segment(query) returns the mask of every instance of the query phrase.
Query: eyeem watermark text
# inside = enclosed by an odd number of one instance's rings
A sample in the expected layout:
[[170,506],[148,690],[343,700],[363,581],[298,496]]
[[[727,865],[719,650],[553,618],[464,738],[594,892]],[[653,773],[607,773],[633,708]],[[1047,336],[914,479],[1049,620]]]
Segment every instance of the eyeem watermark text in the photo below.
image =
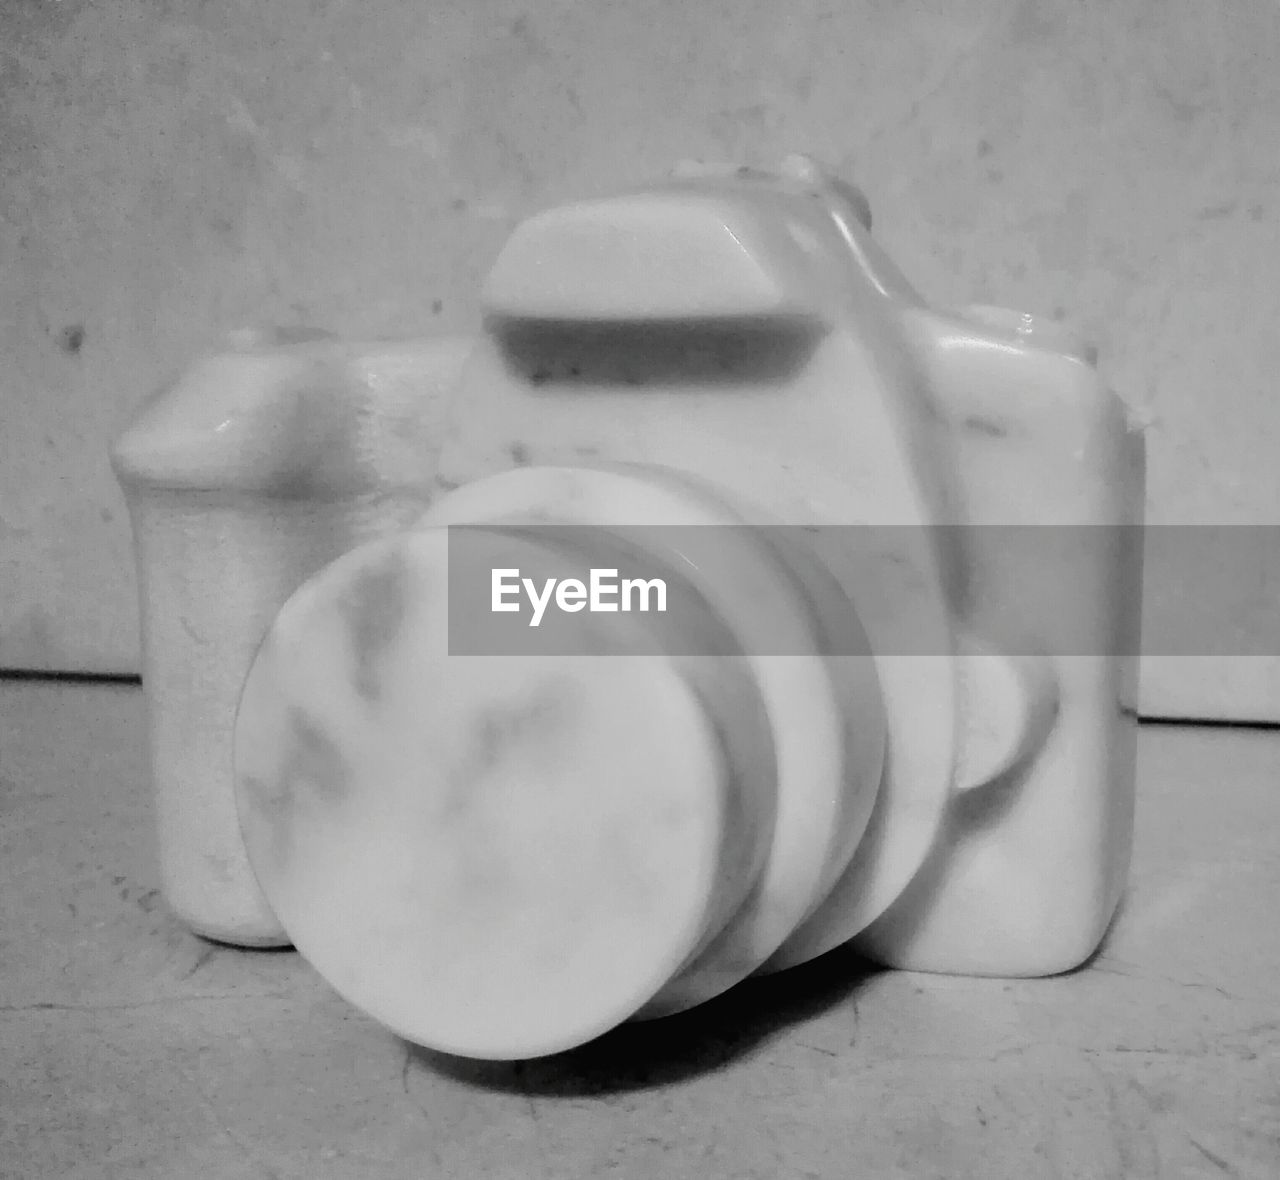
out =
[[520,599],[522,592],[532,607],[529,627],[538,627],[553,599],[558,610],[568,613],[583,611],[608,613],[633,611],[665,613],[667,609],[667,587],[664,579],[619,578],[617,569],[591,568],[588,583],[576,578],[546,578],[539,588],[533,579],[521,577],[519,568],[493,568],[491,580],[491,611],[496,612],[519,612],[522,607]]

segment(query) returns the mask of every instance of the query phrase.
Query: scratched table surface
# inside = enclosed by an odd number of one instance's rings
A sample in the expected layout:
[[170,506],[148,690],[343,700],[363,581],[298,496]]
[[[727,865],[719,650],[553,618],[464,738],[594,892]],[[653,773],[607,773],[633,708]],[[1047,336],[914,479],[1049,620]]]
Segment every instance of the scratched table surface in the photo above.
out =
[[515,1066],[458,1062],[411,1048],[345,1005],[291,951],[247,952],[202,943],[168,915],[157,893],[143,746],[143,700],[138,687],[0,681],[0,1174],[5,1177],[330,1178],[823,1177],[1280,1177],[1280,733],[1155,727],[1142,731],[1137,838],[1131,890],[1103,951],[1087,968],[1065,977],[1026,981],[982,980],[875,971],[843,951],[666,1022],[628,1027],[574,1053]]

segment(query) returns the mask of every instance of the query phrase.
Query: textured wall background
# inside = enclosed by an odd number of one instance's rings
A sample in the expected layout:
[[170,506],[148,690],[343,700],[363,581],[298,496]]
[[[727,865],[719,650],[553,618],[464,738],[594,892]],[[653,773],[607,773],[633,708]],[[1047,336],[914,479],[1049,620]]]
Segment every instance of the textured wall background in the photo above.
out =
[[[212,3],[125,0],[15,0],[0,7],[0,668],[135,670],[137,637],[127,518],[106,461],[106,445],[144,393],[229,329],[248,322],[314,323],[346,333],[409,334],[470,328],[475,286],[515,221],[538,205],[655,175],[684,155],[768,165],[789,150],[811,151],[839,165],[869,193],[879,238],[932,301],[990,301],[1076,320],[1099,342],[1107,375],[1150,418],[1150,515],[1153,522],[1275,522],[1280,501],[1280,406],[1274,378],[1280,366],[1280,5],[1268,0],[1209,5],[1190,0],[924,0],[917,2],[587,0],[285,0]],[[1280,661],[1259,659],[1149,665],[1142,700],[1147,711],[1280,717]],[[1280,587],[1280,553],[1267,556],[1255,597]]]

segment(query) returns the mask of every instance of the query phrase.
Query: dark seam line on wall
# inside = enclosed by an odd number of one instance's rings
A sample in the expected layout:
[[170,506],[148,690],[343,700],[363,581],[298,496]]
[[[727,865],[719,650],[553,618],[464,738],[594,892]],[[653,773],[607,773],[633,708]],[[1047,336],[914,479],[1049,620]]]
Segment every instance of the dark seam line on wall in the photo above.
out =
[[1201,719],[1172,716],[1163,716],[1141,715],[1140,724],[1147,726],[1157,726],[1234,729],[1244,729],[1264,731],[1280,731],[1280,721],[1270,720],[1246,720],[1207,718]]
[[[0,669],[0,680],[38,681],[140,685],[143,679],[138,674],[58,671],[30,669]],[[1160,726],[1259,730],[1264,731],[1280,731],[1280,720],[1244,720],[1151,715],[1138,715],[1139,723],[1144,726]],[[1130,716],[1136,715],[1126,708],[1123,713]]]
[[0,668],[0,680],[47,681],[78,683],[99,683],[141,685],[141,676],[136,674],[58,671],[31,669],[12,669]]

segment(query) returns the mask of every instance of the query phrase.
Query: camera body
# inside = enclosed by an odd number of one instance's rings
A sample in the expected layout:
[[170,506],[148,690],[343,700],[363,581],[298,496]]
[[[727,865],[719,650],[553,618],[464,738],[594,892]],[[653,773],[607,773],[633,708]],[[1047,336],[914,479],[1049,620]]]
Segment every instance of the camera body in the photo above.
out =
[[[851,940],[860,953],[891,967],[990,976],[1046,975],[1090,957],[1113,916],[1128,869],[1133,804],[1144,447],[1091,355],[1058,324],[989,307],[953,314],[927,308],[870,236],[861,194],[797,157],[773,173],[685,166],[666,182],[551,210],[515,230],[483,287],[484,327],[475,339],[369,346],[334,341],[256,343],[160,396],[119,443],[115,461],[131,497],[140,569],[167,896],[219,860],[224,911],[216,923],[199,914],[216,891],[206,883],[176,907],[196,929],[233,943],[293,940],[337,989],[412,1039],[477,1057],[551,1052],[629,1016],[658,1016],[693,1006],[752,974],[792,967]],[[367,962],[386,975],[422,973],[379,947],[338,934],[323,882],[368,873],[368,860],[342,860],[333,831],[356,832],[362,815],[394,812],[409,796],[377,796],[371,750],[416,742],[412,709],[375,722],[355,697],[329,695],[311,711],[353,809],[324,837],[283,781],[297,764],[300,651],[309,684],[362,650],[360,625],[337,608],[391,560],[397,596],[424,600],[436,574],[456,575],[467,531],[514,534],[536,565],[538,529],[567,526],[672,572],[697,608],[651,658],[679,668],[718,739],[672,736],[661,765],[683,772],[682,759],[719,758],[752,786],[718,786],[709,886],[663,968],[590,1022],[528,1039],[453,1036],[429,1019],[419,1024],[408,991],[393,1003]],[[223,776],[234,759],[244,846],[229,823],[230,778],[195,792],[173,757],[194,724],[211,744],[204,757]],[[224,655],[201,720],[189,682],[193,632]],[[430,714],[429,666],[406,657],[394,692]],[[733,669],[676,648],[699,629],[729,635]],[[401,654],[427,642],[422,630],[382,638]],[[452,580],[446,605],[421,606],[421,618],[460,609]],[[714,538],[699,558],[678,537]],[[522,1027],[557,1021],[533,1005]],[[294,851],[276,843],[283,808]],[[513,1002],[499,989],[484,993],[496,1006]]]

